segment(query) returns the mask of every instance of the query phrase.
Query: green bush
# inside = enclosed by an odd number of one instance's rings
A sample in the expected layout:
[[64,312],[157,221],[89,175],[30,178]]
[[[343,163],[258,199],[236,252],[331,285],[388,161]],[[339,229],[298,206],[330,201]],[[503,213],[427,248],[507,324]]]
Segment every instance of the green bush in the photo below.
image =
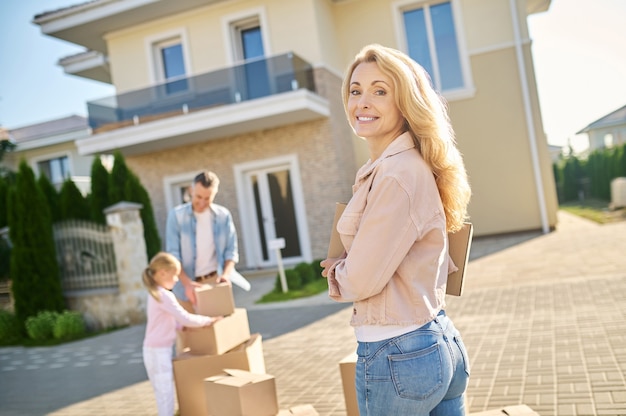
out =
[[[294,269],[285,270],[285,276],[288,290],[294,290],[302,288],[302,281],[299,273]],[[277,274],[275,282],[275,286],[274,291],[278,293],[282,293],[282,287],[280,279],[280,274]]]
[[316,279],[323,278],[322,273],[323,268],[322,267],[320,264],[323,259],[315,259],[311,264],[311,266],[314,272]]
[[80,337],[85,334],[85,326],[83,318],[79,312],[67,310],[57,316],[53,329],[53,335],[55,339],[64,339]]
[[306,262],[302,262],[297,264],[294,269],[299,273],[301,281],[301,286],[302,286],[314,281],[316,279],[315,272],[311,264]]
[[39,341],[51,339],[53,335],[53,330],[59,314],[58,312],[48,311],[40,311],[37,315],[27,318],[25,325],[27,334],[31,339]]
[[21,337],[21,326],[18,320],[13,313],[5,310],[0,310],[0,339],[2,345],[7,345],[19,340]]

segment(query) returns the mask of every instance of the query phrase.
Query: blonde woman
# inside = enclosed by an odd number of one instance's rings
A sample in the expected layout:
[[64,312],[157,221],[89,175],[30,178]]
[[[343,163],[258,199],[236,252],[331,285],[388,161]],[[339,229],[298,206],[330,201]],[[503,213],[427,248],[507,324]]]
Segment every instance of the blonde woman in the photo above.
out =
[[173,347],[176,339],[176,329],[183,327],[196,327],[209,326],[222,317],[210,317],[188,313],[179,303],[171,291],[177,281],[181,268],[180,262],[172,255],[161,251],[153,257],[148,266],[142,273],[142,280],[149,293],[147,305],[147,323],[143,346],[143,358],[148,377],[153,387],[156,399],[159,416],[173,416],[175,407],[172,362]]
[[402,52],[378,45],[369,45],[362,49],[348,69],[342,87],[345,111],[353,131],[367,142],[370,158],[357,172],[352,197],[336,227],[346,250],[342,258],[322,260],[323,274],[328,278],[330,298],[340,302],[353,302],[352,324],[358,342],[356,380],[358,403],[361,416],[387,415],[450,416],[465,415],[464,396],[469,376],[467,353],[460,335],[444,311],[447,275],[457,269],[449,257],[447,233],[460,229],[466,217],[471,192],[462,158],[457,148],[444,101],[434,90],[424,69]]

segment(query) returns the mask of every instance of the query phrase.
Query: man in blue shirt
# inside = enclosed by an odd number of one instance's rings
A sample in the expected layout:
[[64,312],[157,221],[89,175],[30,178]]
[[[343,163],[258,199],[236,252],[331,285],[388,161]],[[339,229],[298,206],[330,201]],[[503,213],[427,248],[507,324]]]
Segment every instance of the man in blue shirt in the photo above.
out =
[[191,186],[191,201],[173,208],[168,215],[166,227],[166,251],[172,254],[181,261],[182,269],[173,291],[180,302],[187,310],[193,311],[192,305],[196,303],[194,288],[200,286],[203,281],[219,282],[223,281],[230,282],[229,277],[239,259],[238,250],[237,235],[230,211],[226,208],[213,202],[219,188],[219,179],[215,173],[208,171],[203,171],[195,177]]

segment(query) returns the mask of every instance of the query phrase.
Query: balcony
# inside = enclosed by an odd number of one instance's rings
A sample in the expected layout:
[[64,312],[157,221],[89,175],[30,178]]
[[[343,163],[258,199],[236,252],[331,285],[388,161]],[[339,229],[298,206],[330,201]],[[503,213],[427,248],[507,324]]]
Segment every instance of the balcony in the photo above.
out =
[[87,103],[89,124],[92,129],[93,136],[76,142],[80,154],[101,153],[118,148],[128,154],[133,153],[158,150],[235,134],[311,120],[329,115],[328,102],[316,93],[312,65],[292,53],[247,62],[239,65],[142,89]]

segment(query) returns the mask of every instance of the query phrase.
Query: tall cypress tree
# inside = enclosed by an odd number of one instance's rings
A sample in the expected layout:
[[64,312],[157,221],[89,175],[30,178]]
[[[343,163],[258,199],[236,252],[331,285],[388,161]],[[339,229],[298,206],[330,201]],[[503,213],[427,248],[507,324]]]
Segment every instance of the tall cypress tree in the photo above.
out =
[[68,178],[64,182],[62,186],[59,199],[60,201],[60,210],[62,219],[68,219],[91,220],[91,211],[86,199],[72,180]]
[[41,174],[38,179],[38,184],[45,196],[51,213],[51,217],[52,223],[54,223],[61,220],[61,212],[60,207],[59,194],[46,175]]
[[161,246],[161,242],[156,224],[150,199],[148,193],[142,185],[138,177],[128,168],[122,155],[119,151],[114,154],[114,164],[109,179],[109,194],[111,205],[124,200],[142,204],[142,208],[140,212],[144,228],[144,236],[148,258],[150,258],[160,250]]
[[0,175],[0,229],[8,225],[8,219],[7,204],[9,185],[7,181]]
[[10,265],[12,280],[12,291],[15,304],[15,314],[23,322],[29,317],[35,315],[42,310],[59,311],[64,310],[64,300],[61,286],[59,269],[56,258],[51,219],[51,215],[44,195],[37,183],[33,172],[23,159],[19,166],[15,186],[9,191],[9,210],[10,237],[13,245],[11,256]]
[[106,219],[103,211],[111,205],[109,197],[109,173],[102,163],[100,157],[95,157],[92,163],[91,170],[91,188],[90,201],[91,217],[92,221],[102,224],[106,224]]
[[146,190],[142,185],[138,177],[131,172],[129,172],[129,176],[126,185],[125,195],[127,200],[130,201],[140,203],[142,206],[140,213],[144,227],[144,236],[148,258],[151,258],[161,250],[161,242],[156,223],[150,198]]
[[109,177],[108,186],[109,203],[113,204],[117,203],[125,199],[125,186],[129,175],[129,171],[122,154],[118,150],[114,154],[114,163]]

